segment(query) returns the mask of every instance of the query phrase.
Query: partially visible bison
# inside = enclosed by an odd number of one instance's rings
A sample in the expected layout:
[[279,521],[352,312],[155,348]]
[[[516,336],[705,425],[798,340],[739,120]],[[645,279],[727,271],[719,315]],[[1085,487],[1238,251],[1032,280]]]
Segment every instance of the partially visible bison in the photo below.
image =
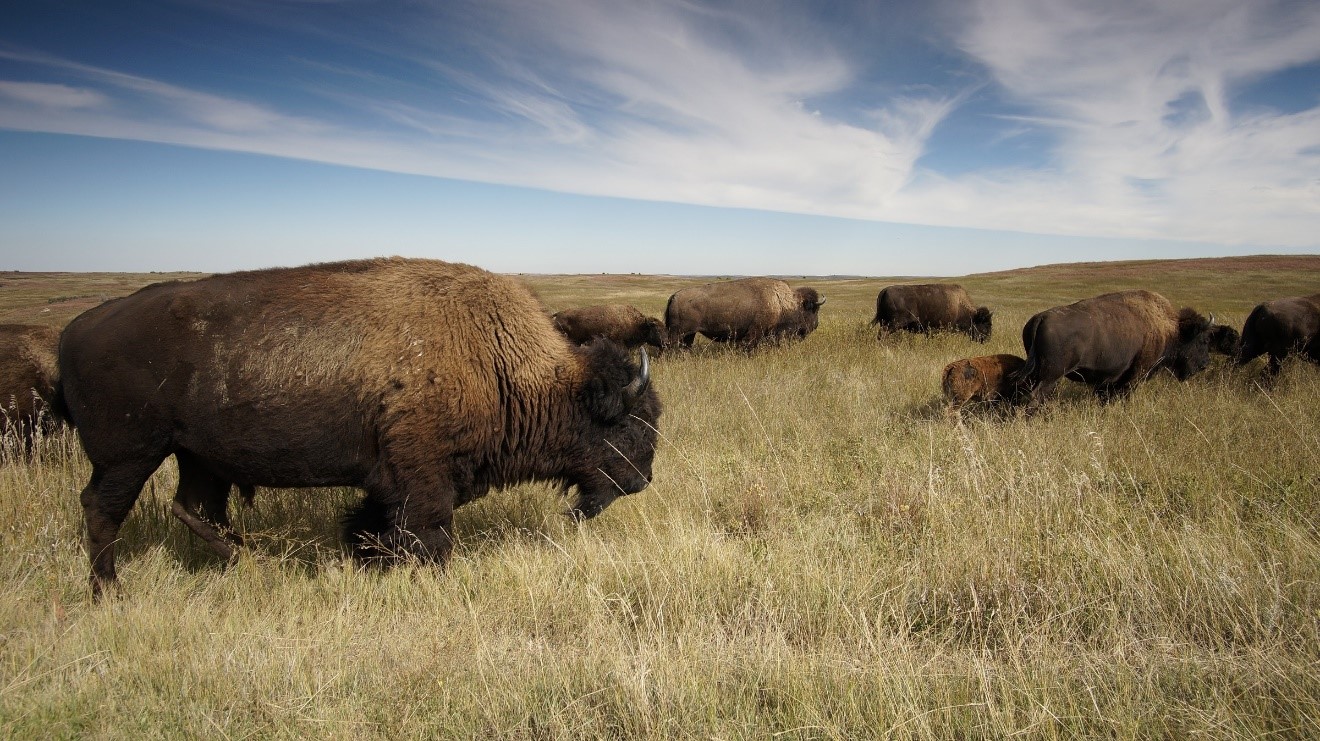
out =
[[881,330],[892,332],[900,331],[928,333],[939,330],[949,330],[966,333],[973,341],[986,342],[991,335],[992,311],[987,307],[974,307],[969,295],[962,286],[955,284],[891,285],[881,290],[877,297],[875,316],[870,326],[881,325]]
[[738,343],[750,348],[766,341],[804,338],[818,327],[820,308],[826,301],[814,288],[802,287],[793,289],[783,280],[761,277],[705,284],[683,289],[673,294],[668,301],[665,316],[666,330],[670,343],[686,348],[691,348],[697,333],[717,342]]
[[1313,362],[1320,362],[1320,293],[1308,296],[1282,298],[1262,303],[1255,307],[1246,320],[1241,335],[1241,346],[1237,361],[1240,366],[1263,354],[1268,354],[1267,368],[1270,375],[1276,375],[1280,370],[1283,359],[1291,354],[1299,354]]
[[2,324],[0,328],[0,434],[12,439],[24,453],[30,453],[37,438],[54,431],[60,422],[61,416],[58,409],[52,407],[58,372],[57,366],[58,330],[43,326],[15,324]]
[[464,265],[417,259],[385,258],[226,274],[194,281],[158,283],[80,314],[64,331],[60,348],[61,392],[93,468],[82,495],[94,595],[116,581],[115,550],[121,526],[150,474],[171,454],[178,460],[179,481],[172,512],[222,556],[232,557],[240,540],[229,528],[227,502],[230,486],[305,487],[353,486],[365,489],[366,497],[345,519],[345,538],[357,558],[386,564],[405,556],[443,564],[451,553],[454,509],[497,488],[532,480],[555,481],[578,492],[569,514],[590,519],[618,497],[649,486],[661,404],[650,382],[645,351],[638,366],[623,347],[603,338],[578,348],[556,331],[541,303],[518,281]]
[[951,362],[944,368],[942,387],[944,396],[952,411],[960,412],[970,403],[981,403],[990,404],[1012,402],[1016,394],[1015,376],[1025,364],[1025,359],[1011,354],[998,354],[961,359]]
[[1188,307],[1179,311],[1162,295],[1142,289],[1111,293],[1042,311],[1029,319],[1023,329],[1023,341],[1027,354],[1026,365],[1014,376],[1014,382],[1023,384],[1029,395],[1030,408],[1035,409],[1051,395],[1060,379],[1067,377],[1087,383],[1104,403],[1125,395],[1157,369],[1165,366],[1181,381],[1203,370],[1209,363],[1211,321]]
[[[1222,324],[1214,324],[1210,330],[1209,345],[1211,351],[1234,359],[1239,355],[1241,343],[1241,336],[1239,332],[1230,326]],[[1211,319],[1212,325],[1214,320],[1212,314]]]
[[625,304],[611,304],[568,309],[556,313],[552,317],[555,327],[572,341],[578,344],[585,344],[598,337],[606,337],[628,348],[635,348],[645,345],[650,345],[662,351],[666,341],[665,326],[661,320],[647,316],[633,306]]

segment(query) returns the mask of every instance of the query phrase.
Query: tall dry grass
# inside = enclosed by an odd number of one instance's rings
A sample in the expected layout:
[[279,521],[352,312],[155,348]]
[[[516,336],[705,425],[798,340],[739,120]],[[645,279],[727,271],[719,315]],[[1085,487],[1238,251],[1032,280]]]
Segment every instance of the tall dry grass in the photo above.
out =
[[[366,737],[527,738],[1192,737],[1320,736],[1320,409],[1320,367],[1291,362],[1277,384],[1259,387],[1259,370],[1215,366],[1188,383],[1157,377],[1121,403],[1102,408],[1080,387],[1066,387],[1046,413],[1029,420],[982,415],[950,422],[938,402],[939,368],[965,354],[1021,351],[1015,332],[1034,309],[1027,284],[998,295],[986,284],[973,297],[999,307],[996,336],[984,347],[954,336],[875,338],[865,326],[877,282],[831,283],[822,328],[805,342],[749,354],[708,348],[663,357],[652,368],[666,406],[654,485],[579,526],[560,514],[567,504],[546,486],[526,486],[493,495],[458,511],[456,556],[446,571],[406,567],[382,574],[355,569],[338,546],[336,517],[358,494],[343,490],[260,491],[256,508],[235,515],[252,548],[227,570],[167,511],[175,474],[168,462],[149,484],[122,534],[123,598],[93,606],[88,597],[78,495],[89,469],[68,434],[43,441],[33,460],[5,460],[0,476],[0,731],[8,737]],[[670,281],[636,278],[609,299],[662,307]],[[552,308],[598,300],[588,286],[570,292],[544,280],[538,287]],[[1237,294],[1201,306],[1241,321]]]

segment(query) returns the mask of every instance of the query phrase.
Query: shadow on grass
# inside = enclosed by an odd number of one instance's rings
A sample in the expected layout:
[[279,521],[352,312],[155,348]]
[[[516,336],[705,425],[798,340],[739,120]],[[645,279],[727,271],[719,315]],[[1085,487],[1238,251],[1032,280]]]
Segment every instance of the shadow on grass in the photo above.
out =
[[[352,488],[258,489],[253,506],[241,505],[237,496],[231,496],[230,514],[235,530],[245,539],[239,558],[254,557],[281,562],[310,577],[330,566],[339,567],[350,554],[341,532],[344,514],[363,497],[362,491]],[[532,484],[496,492],[456,509],[454,527],[455,557],[467,557],[514,542],[541,541],[557,529],[557,521],[570,522],[565,514],[571,499],[558,495],[558,487]],[[169,511],[173,491],[149,482],[121,531],[116,554],[121,565],[157,548],[163,548],[189,573],[224,570],[227,563]]]

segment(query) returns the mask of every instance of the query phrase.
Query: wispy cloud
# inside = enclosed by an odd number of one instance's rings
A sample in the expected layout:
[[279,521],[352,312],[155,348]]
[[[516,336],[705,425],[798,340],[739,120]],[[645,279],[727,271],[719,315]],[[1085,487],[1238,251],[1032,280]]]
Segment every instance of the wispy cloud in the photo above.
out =
[[[1222,0],[979,0],[951,35],[970,74],[949,76],[963,86],[877,85],[866,74],[865,44],[835,42],[840,30],[787,4],[709,5],[681,0],[623,3],[600,0],[491,0],[478,3],[438,3],[376,35],[323,33],[337,44],[366,44],[381,67],[357,66],[342,55],[304,64],[318,82],[298,90],[333,104],[312,114],[277,98],[193,89],[164,70],[150,77],[34,53],[0,51],[0,57],[40,71],[39,80],[0,80],[0,127],[149,140],[588,194],[916,223],[1076,235],[1182,239],[1234,244],[1315,245],[1320,227],[1320,109],[1242,112],[1233,105],[1236,91],[1282,69],[1320,59],[1320,6],[1310,3]],[[918,167],[939,125],[957,114],[972,92],[1005,100],[1015,113],[1002,138],[1048,130],[1047,167],[969,168],[947,177]],[[285,23],[264,5],[252,22]]]
[[109,101],[108,97],[96,91],[59,84],[0,81],[0,95],[22,103],[50,110],[92,108],[103,106]]
[[900,205],[924,222],[999,227],[1049,233],[1171,238],[1235,244],[1316,245],[1320,209],[1320,161],[1305,152],[1320,145],[1320,109],[1313,106],[1298,113],[1234,113],[1231,100],[1236,88],[1278,71],[1320,59],[1320,5],[1297,3],[1238,3],[1231,0],[1125,0],[1102,3],[1079,0],[982,0],[960,39],[963,50],[986,66],[1012,101],[1038,113],[1037,125],[1052,128],[1060,141],[1051,171],[978,173],[952,182],[930,177],[905,192]]

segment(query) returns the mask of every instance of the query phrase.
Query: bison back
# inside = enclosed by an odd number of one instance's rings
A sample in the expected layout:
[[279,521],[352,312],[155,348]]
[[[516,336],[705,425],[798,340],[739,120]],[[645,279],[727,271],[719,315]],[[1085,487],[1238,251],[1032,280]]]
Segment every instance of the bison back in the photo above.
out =
[[530,292],[515,282],[469,266],[394,258],[223,275],[186,283],[157,284],[83,313],[66,328],[60,354],[64,398],[92,461],[130,457],[145,447],[188,449],[205,460],[213,471],[236,482],[272,486],[360,485],[372,471],[378,450],[401,436],[427,440],[437,458],[489,448],[504,433],[500,396],[527,390],[555,376],[555,361],[567,358],[568,347]]

